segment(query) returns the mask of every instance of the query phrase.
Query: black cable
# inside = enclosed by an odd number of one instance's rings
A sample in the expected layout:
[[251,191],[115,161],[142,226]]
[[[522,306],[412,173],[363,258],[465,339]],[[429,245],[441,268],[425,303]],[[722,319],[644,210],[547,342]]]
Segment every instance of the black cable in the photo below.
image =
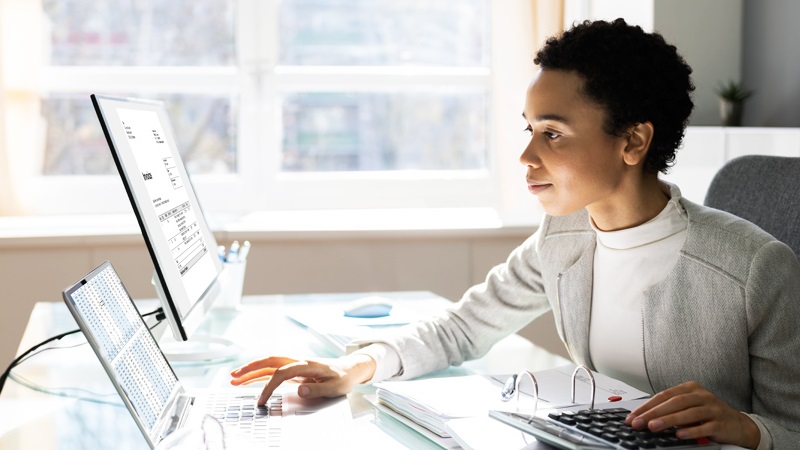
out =
[[[27,356],[42,346],[54,341],[62,339],[64,337],[81,332],[81,329],[75,329],[60,334],[47,339],[35,345],[13,360],[0,377],[0,395],[12,369],[18,365]],[[163,308],[159,308],[141,316],[145,317],[156,314],[161,314],[156,317],[157,322],[153,327],[159,324],[164,318]]]
[[26,351],[21,355],[13,360],[12,362],[0,377],[0,392],[1,394],[4,385],[12,369],[26,356],[40,347],[52,341],[59,340],[64,337],[73,334],[75,334],[81,331],[80,329],[75,329],[77,330],[72,330],[47,339],[35,345]]

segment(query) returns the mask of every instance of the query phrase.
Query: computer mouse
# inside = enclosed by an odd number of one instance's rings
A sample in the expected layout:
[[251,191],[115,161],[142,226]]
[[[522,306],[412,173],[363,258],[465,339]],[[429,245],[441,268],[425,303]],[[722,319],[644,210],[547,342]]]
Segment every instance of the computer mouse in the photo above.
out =
[[371,318],[384,317],[389,315],[393,306],[392,302],[386,298],[374,296],[370,296],[357,299],[350,302],[344,307],[344,314],[346,317],[363,318]]

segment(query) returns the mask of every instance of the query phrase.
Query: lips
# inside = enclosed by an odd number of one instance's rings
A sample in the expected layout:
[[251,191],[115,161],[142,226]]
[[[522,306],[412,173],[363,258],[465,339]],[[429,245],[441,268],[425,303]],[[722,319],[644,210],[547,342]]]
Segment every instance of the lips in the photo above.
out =
[[552,184],[548,183],[541,182],[529,179],[527,179],[528,190],[533,194],[537,195],[552,186]]

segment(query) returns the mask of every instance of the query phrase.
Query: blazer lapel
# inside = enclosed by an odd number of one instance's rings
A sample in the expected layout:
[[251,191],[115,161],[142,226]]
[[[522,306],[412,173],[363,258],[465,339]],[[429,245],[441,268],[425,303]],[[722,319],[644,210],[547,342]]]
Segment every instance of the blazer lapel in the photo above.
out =
[[591,310],[594,251],[595,246],[591,244],[591,248],[580,257],[577,262],[561,274],[558,290],[560,310],[563,320],[564,332],[570,353],[575,360],[575,364],[584,364],[594,371],[589,352],[589,333]]

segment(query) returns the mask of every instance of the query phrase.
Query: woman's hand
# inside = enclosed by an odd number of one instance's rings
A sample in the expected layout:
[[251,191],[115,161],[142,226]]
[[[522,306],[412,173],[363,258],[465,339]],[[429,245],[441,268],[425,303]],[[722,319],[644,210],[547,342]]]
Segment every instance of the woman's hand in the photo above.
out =
[[376,363],[371,357],[361,354],[353,354],[334,359],[299,360],[286,357],[269,357],[264,359],[253,361],[231,372],[232,379],[231,384],[237,386],[269,379],[256,403],[260,406],[264,404],[280,384],[287,380],[297,378],[300,383],[298,390],[298,395],[303,398],[334,397],[347,394],[351,391],[354,385],[362,383],[371,379],[376,369]]
[[626,419],[626,423],[636,429],[648,428],[654,432],[676,426],[681,427],[675,434],[680,439],[693,439],[707,437],[718,443],[733,444],[752,449],[756,448],[760,441],[760,433],[756,423],[746,415],[732,408],[713,394],[695,382],[687,382],[661,392],[634,410]]

